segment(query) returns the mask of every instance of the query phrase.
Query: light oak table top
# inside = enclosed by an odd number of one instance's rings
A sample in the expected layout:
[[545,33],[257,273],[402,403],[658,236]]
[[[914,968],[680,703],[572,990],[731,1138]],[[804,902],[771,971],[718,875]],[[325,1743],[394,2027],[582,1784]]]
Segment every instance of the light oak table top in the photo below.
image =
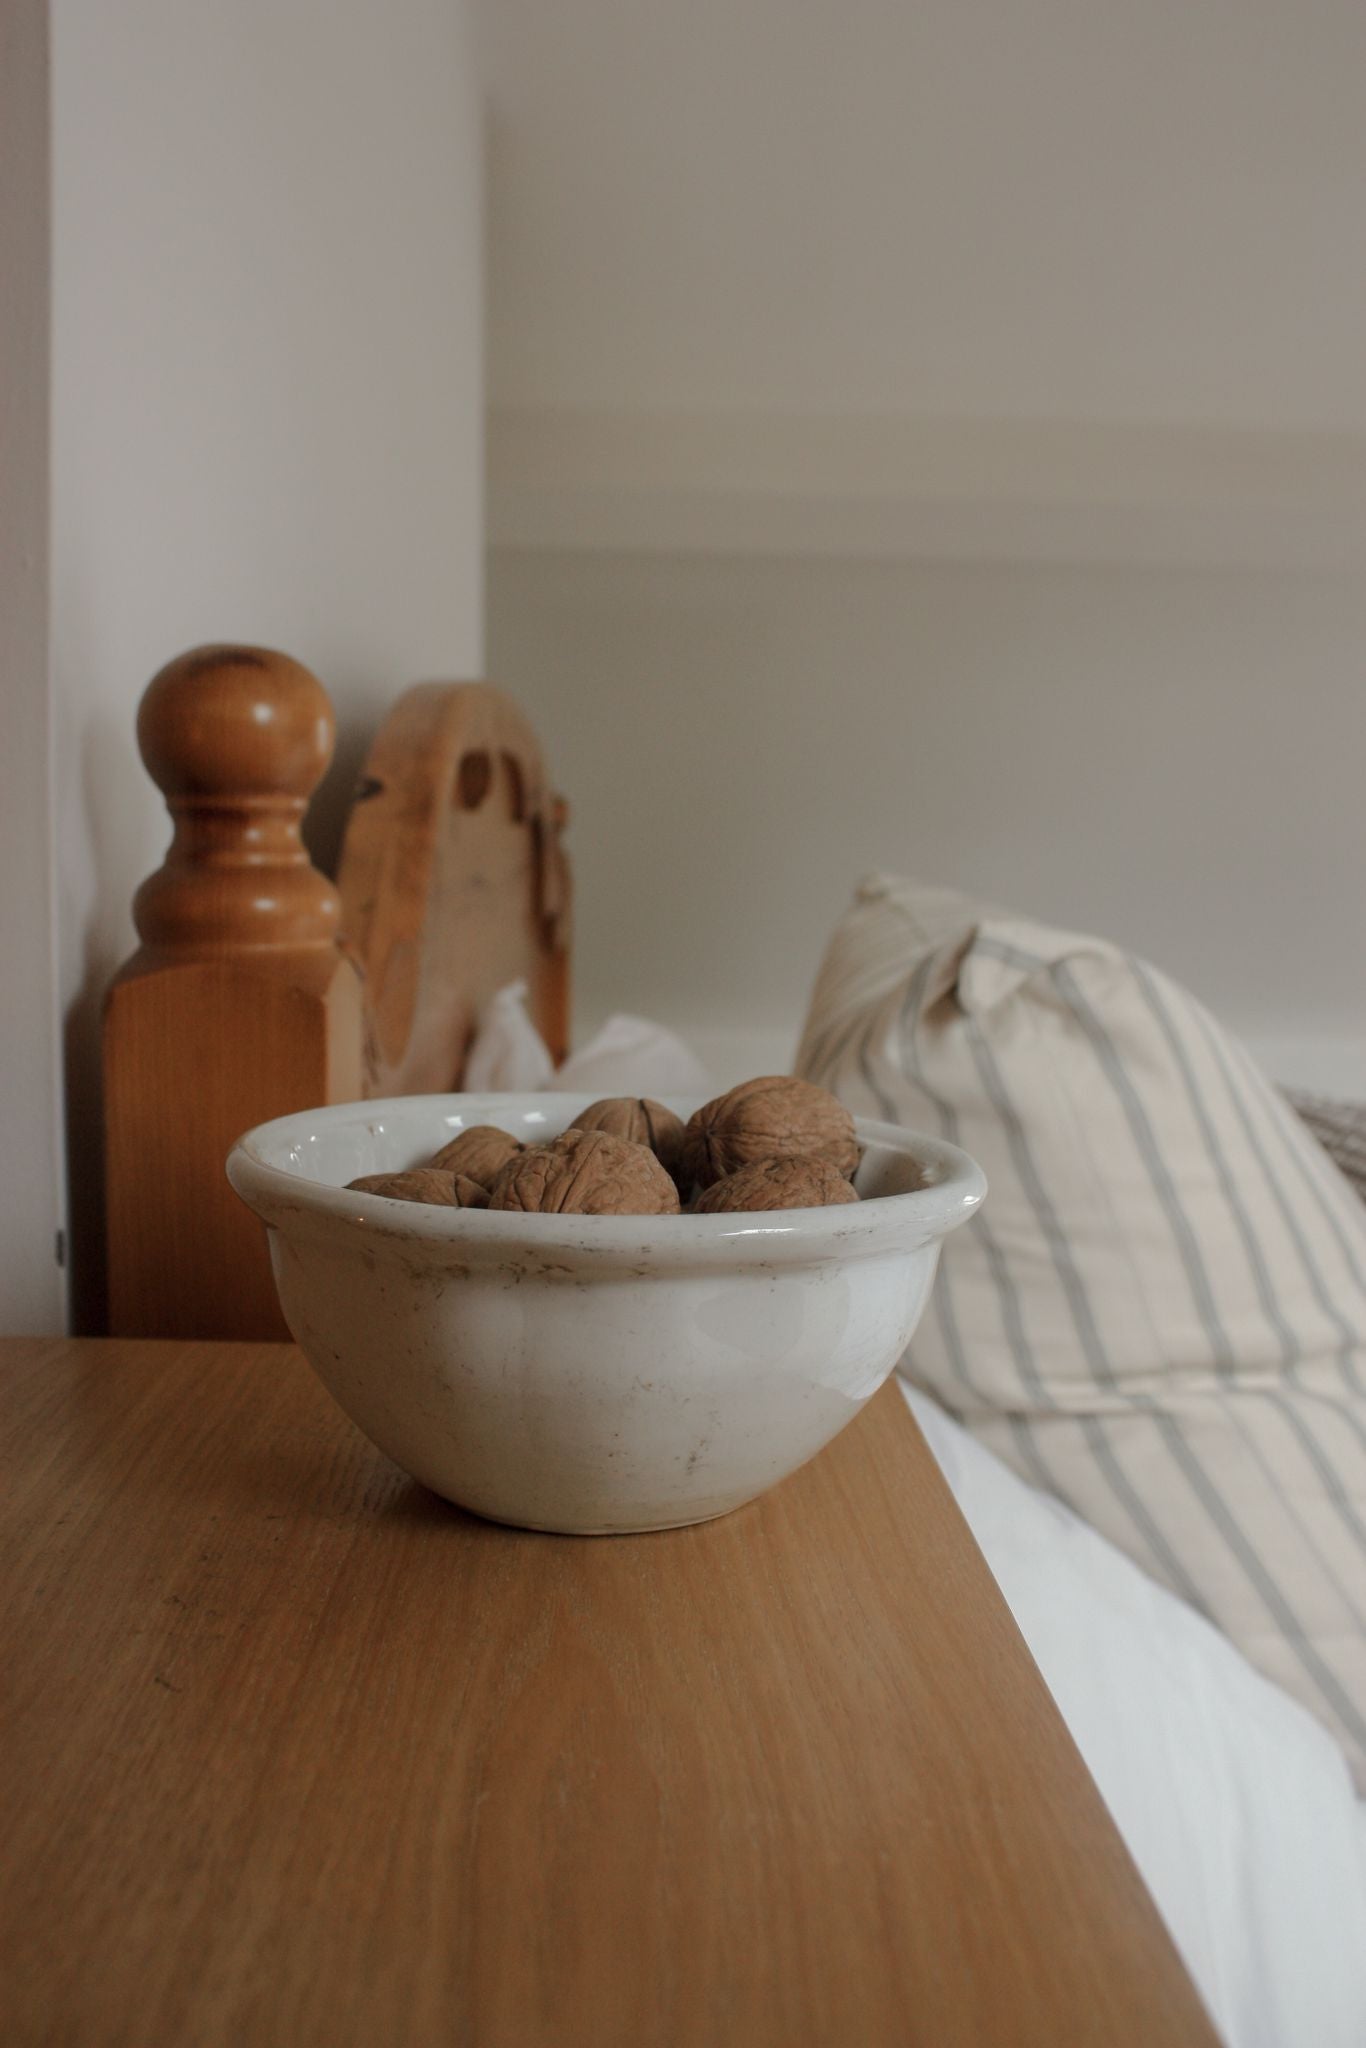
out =
[[6,2043],[139,2048],[437,2048],[906,2048],[1213,2046],[1215,2035],[904,1402],[888,1388],[824,1454],[760,1502],[700,1529],[604,1540],[517,1533],[464,1516],[410,1482],[355,1432],[288,1346],[12,1341],[0,1346],[0,1685],[0,1945]]

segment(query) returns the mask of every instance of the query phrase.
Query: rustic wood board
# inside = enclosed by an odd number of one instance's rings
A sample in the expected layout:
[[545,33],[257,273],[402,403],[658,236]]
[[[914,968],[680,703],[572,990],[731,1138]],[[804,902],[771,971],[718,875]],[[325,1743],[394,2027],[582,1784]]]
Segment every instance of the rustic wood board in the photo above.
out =
[[0,1918],[7,2043],[317,2046],[706,2047],[1145,2048],[1216,2040],[1170,1942],[904,1403],[887,1389],[826,1453],[759,1503],[704,1528],[629,1539],[558,1538],[493,1528],[427,1495],[358,1437],[289,1346],[12,1341],[0,1347],[0,1426],[8,1471],[1,1512],[0,1663],[5,1694]]
[[421,684],[401,696],[376,734],[347,824],[338,875],[343,936],[365,971],[371,1037],[367,1093],[372,1096],[445,1091],[456,1087],[480,1013],[493,994],[512,981],[526,981],[530,1012],[557,1061],[568,1051],[570,880],[561,840],[566,807],[549,787],[538,741],[525,715],[505,693],[484,684]]

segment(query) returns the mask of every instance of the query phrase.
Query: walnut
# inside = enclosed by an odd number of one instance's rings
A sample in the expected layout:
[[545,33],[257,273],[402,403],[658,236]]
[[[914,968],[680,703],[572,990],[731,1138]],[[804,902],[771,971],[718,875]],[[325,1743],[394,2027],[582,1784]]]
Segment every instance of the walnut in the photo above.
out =
[[404,1172],[371,1174],[359,1177],[348,1184],[348,1191],[357,1191],[403,1201],[455,1207],[460,1206],[455,1174],[428,1166]]
[[817,1155],[793,1155],[751,1163],[712,1183],[696,1201],[695,1214],[819,1207],[860,1201],[860,1197],[850,1182],[831,1161]]
[[679,1198],[673,1181],[649,1149],[608,1133],[570,1128],[547,1146],[530,1148],[507,1164],[493,1186],[490,1207],[495,1210],[523,1210],[528,1212],[632,1215],[679,1213]]
[[464,1130],[437,1152],[429,1162],[430,1166],[467,1176],[488,1190],[506,1162],[524,1149],[522,1142],[499,1128],[489,1125],[477,1125]]
[[488,1208],[490,1201],[490,1192],[487,1186],[465,1173],[454,1174],[456,1205],[465,1209],[477,1209]]
[[683,1162],[684,1185],[706,1187],[741,1167],[764,1160],[797,1155],[823,1157],[848,1177],[858,1165],[859,1151],[851,1115],[831,1093],[806,1081],[785,1077],[762,1077],[742,1083],[696,1111],[685,1129]]
[[672,1177],[677,1178],[681,1167],[684,1127],[682,1121],[662,1104],[650,1098],[605,1098],[592,1104],[572,1120],[571,1128],[604,1131],[650,1149]]

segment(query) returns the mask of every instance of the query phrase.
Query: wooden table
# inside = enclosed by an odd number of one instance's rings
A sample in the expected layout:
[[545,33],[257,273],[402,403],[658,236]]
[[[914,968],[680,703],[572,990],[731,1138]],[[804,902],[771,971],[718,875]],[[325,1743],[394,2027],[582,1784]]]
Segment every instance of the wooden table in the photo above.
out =
[[1215,2040],[1190,1984],[903,1401],[889,1388],[823,1456],[760,1502],[708,1527],[635,1538],[561,1538],[499,1529],[452,1509],[408,1480],[354,1432],[287,1346],[13,1341],[0,1347],[0,1442],[4,1445],[0,1928],[6,2044],[419,2048],[686,2048],[1202,2044]]

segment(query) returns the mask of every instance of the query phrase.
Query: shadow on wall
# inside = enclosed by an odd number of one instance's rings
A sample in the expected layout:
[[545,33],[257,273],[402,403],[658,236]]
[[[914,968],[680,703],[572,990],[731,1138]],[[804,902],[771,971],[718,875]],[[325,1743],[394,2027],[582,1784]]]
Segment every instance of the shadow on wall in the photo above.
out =
[[83,978],[63,1020],[68,1198],[68,1283],[72,1330],[79,1335],[101,1334],[107,1326],[106,1297],[103,1109],[101,1078],[102,1017],[106,990],[126,955],[121,936],[129,916],[131,900],[115,901],[112,892],[130,875],[140,882],[147,866],[145,773],[138,758],[132,725],[108,710],[93,710],[80,745],[81,782],[95,895],[82,929]]
[[103,1129],[100,1072],[101,1024],[104,994],[117,964],[108,956],[90,967],[86,983],[67,1011],[64,1026],[66,1128],[68,1293],[72,1334],[80,1336],[101,1335],[107,1330]]
[[[336,745],[332,761],[309,806],[303,829],[303,838],[313,863],[327,876],[335,877],[340,860],[342,841],[352,801],[382,711],[369,713],[364,719],[338,712]],[[396,685],[388,697],[391,703],[401,691]]]

